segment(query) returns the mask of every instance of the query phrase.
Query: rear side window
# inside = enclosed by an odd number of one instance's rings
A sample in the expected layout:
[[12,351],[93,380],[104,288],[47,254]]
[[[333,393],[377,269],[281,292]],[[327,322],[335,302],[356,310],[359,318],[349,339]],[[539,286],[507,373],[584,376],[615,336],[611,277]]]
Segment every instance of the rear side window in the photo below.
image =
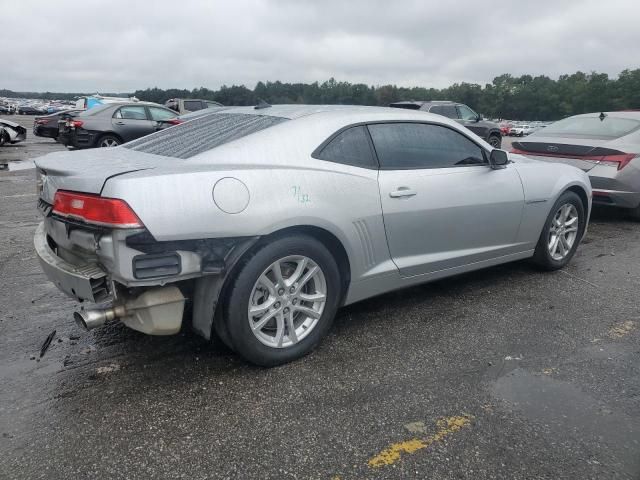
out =
[[138,120],[147,120],[147,116],[146,111],[144,106],[126,106],[121,108],[115,113],[115,118],[123,119]]
[[160,132],[137,139],[124,145],[123,147],[147,153],[177,158],[186,159],[225,144],[286,121],[286,118],[273,116],[247,114],[211,113],[196,118],[190,121],[165,129]]
[[377,168],[377,164],[374,158],[367,132],[365,126],[357,126],[346,129],[336,136],[325,146],[317,153],[312,154],[314,158],[350,165],[367,168]]
[[482,148],[466,137],[452,129],[437,125],[414,123],[371,124],[369,128],[380,163],[380,167],[384,169],[415,169],[444,168],[464,166],[483,165],[487,164]]
[[171,119],[176,117],[176,113],[172,111],[166,109],[155,107],[149,106],[149,110],[152,120],[158,121]]
[[189,100],[185,100],[184,103],[184,109],[190,111],[195,111],[200,110],[204,108],[202,102],[200,101]]

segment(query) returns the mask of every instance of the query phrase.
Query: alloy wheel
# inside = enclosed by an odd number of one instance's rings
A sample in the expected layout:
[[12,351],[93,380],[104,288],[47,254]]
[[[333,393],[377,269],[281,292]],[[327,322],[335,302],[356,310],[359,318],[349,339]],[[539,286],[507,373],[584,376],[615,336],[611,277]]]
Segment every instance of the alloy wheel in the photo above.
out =
[[308,257],[300,255],[295,255],[282,258],[274,262],[260,275],[251,292],[248,308],[248,319],[251,330],[256,338],[265,345],[274,348],[285,348],[296,344],[305,338],[317,325],[326,305],[327,297],[327,286],[325,276],[318,264]]
[[579,224],[579,216],[576,207],[572,204],[568,203],[561,206],[557,211],[553,217],[549,231],[548,244],[548,250],[552,260],[561,261],[569,254],[577,239]]
[[119,143],[116,139],[112,138],[106,138],[100,141],[100,147],[103,148],[115,147],[119,145]]

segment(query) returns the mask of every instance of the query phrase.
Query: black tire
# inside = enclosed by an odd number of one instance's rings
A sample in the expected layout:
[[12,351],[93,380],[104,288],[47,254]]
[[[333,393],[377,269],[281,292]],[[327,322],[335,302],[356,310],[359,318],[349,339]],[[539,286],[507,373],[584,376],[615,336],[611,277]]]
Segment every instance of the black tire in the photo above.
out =
[[6,141],[5,133],[4,131],[0,131],[0,147],[3,146]]
[[629,210],[629,215],[631,219],[636,221],[640,221],[640,206],[639,204],[636,208],[632,209]]
[[[121,139],[115,135],[109,134],[101,135],[96,142],[95,146],[99,148],[106,148],[118,146],[123,143]],[[115,143],[109,146],[108,143]]]
[[[575,193],[571,191],[565,191],[554,204],[546,220],[537,244],[532,261],[541,269],[551,271],[560,269],[567,265],[575,253],[584,233],[586,226],[586,216],[584,206],[579,196]],[[573,205],[577,211],[578,217],[578,229],[576,238],[568,253],[560,260],[554,259],[549,251],[549,238],[553,220],[560,208],[568,204]]]
[[500,135],[492,135],[494,134],[490,135],[488,139],[488,143],[494,148],[498,148],[497,149],[501,148],[501,145],[502,139]]
[[[233,349],[251,363],[266,367],[271,367],[293,361],[311,352],[320,342],[330,329],[341,297],[341,286],[339,270],[335,260],[329,251],[322,243],[310,236],[301,234],[272,239],[249,254],[239,263],[236,275],[232,280],[225,299],[224,319]],[[312,330],[299,342],[284,348],[271,347],[262,343],[253,333],[249,324],[248,313],[249,300],[254,286],[264,271],[276,261],[291,255],[301,255],[309,258],[319,266],[325,278],[326,288],[326,301],[323,312]]]

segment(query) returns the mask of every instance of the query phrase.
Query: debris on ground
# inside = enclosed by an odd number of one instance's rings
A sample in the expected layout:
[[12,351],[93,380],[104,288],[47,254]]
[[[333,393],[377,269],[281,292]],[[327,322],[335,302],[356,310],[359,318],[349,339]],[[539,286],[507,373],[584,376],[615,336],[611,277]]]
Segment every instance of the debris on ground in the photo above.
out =
[[40,353],[40,358],[42,358],[48,349],[56,333],[56,330],[53,330],[47,337],[44,342],[41,348]]

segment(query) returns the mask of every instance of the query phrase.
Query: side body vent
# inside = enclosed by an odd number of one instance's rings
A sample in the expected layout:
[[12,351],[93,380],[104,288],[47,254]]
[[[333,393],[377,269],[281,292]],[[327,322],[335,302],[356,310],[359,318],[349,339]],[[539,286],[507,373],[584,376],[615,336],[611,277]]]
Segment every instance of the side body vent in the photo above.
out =
[[353,223],[359,238],[361,245],[365,262],[365,267],[370,268],[375,265],[376,259],[370,232],[366,222],[363,220],[358,220]]

